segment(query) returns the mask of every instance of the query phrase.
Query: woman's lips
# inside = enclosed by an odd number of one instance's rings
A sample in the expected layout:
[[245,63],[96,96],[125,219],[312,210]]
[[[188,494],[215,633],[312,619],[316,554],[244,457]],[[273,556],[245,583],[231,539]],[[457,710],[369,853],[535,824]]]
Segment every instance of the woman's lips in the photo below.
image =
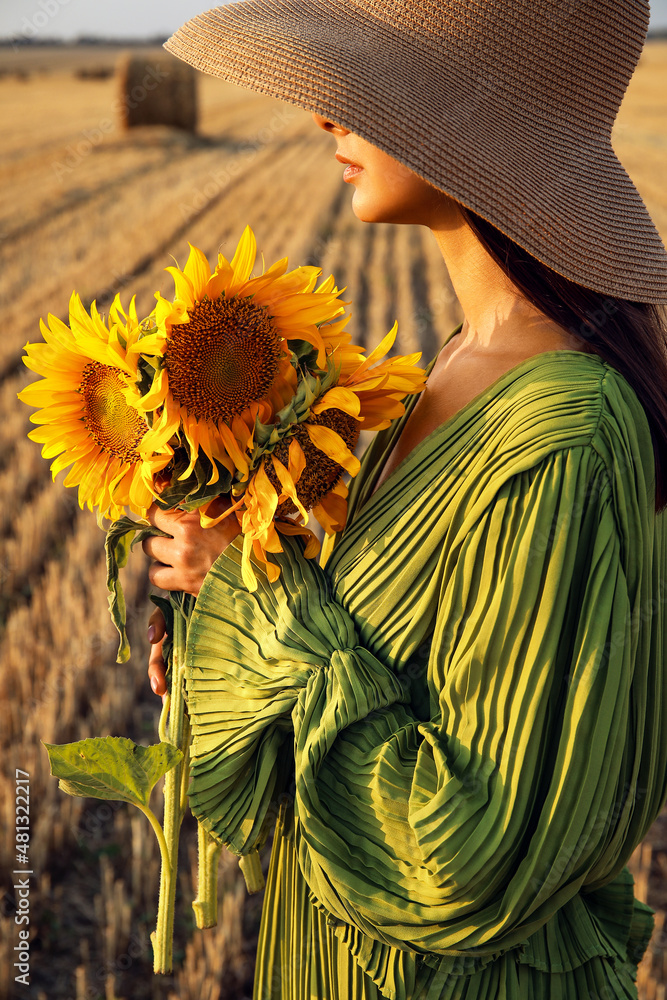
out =
[[346,164],[346,168],[343,175],[343,179],[347,182],[353,178],[363,170],[364,168],[354,163],[340,153],[336,153],[335,156],[339,162]]
[[363,168],[355,164],[348,164],[344,172],[343,177],[344,181],[347,182],[354,178],[357,175],[362,172]]

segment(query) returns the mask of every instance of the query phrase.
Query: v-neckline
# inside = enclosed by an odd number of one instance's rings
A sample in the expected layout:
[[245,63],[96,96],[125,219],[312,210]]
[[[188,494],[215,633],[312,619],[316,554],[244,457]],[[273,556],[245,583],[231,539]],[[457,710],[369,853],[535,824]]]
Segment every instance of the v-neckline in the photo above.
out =
[[[422,439],[395,467],[379,487],[375,488],[355,511],[354,520],[366,513],[372,502],[381,497],[399,476],[403,475],[419,461],[422,454],[442,435],[446,435],[461,419],[480,406],[490,397],[499,392],[505,383],[511,381],[522,369],[537,365],[558,355],[573,355],[595,359],[596,363],[602,363],[599,355],[573,349],[558,349],[550,351],[539,352],[524,359],[505,372]],[[440,354],[455,335],[461,331],[463,322],[448,337],[425,371],[430,374]],[[399,420],[403,427],[420,395],[414,395],[406,407],[405,414]],[[394,436],[392,450],[398,437]],[[380,470],[373,483],[379,478]]]

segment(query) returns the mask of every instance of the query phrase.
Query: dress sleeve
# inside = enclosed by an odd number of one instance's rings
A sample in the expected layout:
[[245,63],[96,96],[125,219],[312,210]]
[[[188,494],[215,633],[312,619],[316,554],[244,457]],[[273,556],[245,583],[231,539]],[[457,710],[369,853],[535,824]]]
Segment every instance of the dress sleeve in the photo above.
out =
[[603,460],[590,446],[557,450],[533,467],[506,480],[488,503],[462,526],[447,550],[428,667],[430,719],[417,719],[410,707],[410,670],[394,673],[360,643],[354,619],[334,598],[327,574],[303,555],[298,540],[286,540],[279,581],[248,594],[240,581],[240,548],[234,544],[217,561],[203,587],[191,627],[188,658],[188,696],[194,732],[191,807],[213,834],[239,855],[252,851],[261,840],[280,791],[292,788],[298,861],[317,904],[332,917],[387,945],[425,954],[497,954],[524,940],[586,885],[604,884],[621,870],[631,851],[618,836],[631,811],[629,783],[636,739],[629,714],[634,646],[627,619],[632,609],[621,554],[611,481]]

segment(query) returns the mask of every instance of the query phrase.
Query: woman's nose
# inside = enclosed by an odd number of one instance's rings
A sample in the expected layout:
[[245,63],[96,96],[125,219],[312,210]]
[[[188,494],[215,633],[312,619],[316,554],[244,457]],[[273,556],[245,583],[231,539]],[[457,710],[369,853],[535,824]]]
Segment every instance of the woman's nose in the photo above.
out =
[[330,119],[324,117],[315,112],[311,112],[314,122],[325,131],[331,133],[341,135],[349,134],[349,130],[344,127],[337,124]]

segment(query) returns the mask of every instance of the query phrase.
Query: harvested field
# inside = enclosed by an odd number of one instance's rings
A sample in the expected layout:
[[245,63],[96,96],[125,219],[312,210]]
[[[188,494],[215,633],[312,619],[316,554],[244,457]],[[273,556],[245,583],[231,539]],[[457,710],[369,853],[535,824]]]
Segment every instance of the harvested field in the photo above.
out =
[[[102,535],[90,513],[78,510],[75,493],[53,483],[37,446],[27,440],[29,409],[15,399],[28,377],[20,359],[24,343],[39,338],[38,319],[49,311],[65,320],[72,289],[104,311],[119,290],[125,304],[135,291],[140,315],[151,310],[156,288],[168,294],[173,284],[163,269],[175,259],[184,264],[190,240],[211,258],[219,250],[230,253],[247,222],[252,226],[267,264],[287,254],[291,265],[311,263],[334,275],[353,303],[355,335],[372,348],[398,318],[401,349],[431,356],[463,316],[431,233],[419,228],[363,224],[354,217],[331,139],[315,129],[307,112],[201,76],[198,134],[161,126],[120,128],[116,79],[89,70],[115,64],[119,51],[102,49],[6,52],[0,84],[0,261],[3,334],[0,340],[0,588],[2,727],[0,886],[0,1000],[16,995],[36,1000],[240,1000],[251,995],[253,956],[261,897],[247,896],[234,859],[223,852],[219,927],[202,932],[195,930],[191,907],[196,881],[196,823],[186,817],[181,846],[173,977],[153,977],[149,939],[156,913],[159,851],[147,821],[133,807],[64,795],[51,775],[42,742],[63,743],[91,736],[121,735],[146,744],[156,741],[160,701],[151,694],[146,677],[148,593],[144,556],[134,553],[126,578],[133,655],[130,665],[115,665],[115,634],[107,614]],[[667,240],[667,42],[647,45],[615,130],[615,147]],[[664,813],[632,860],[640,896],[658,908],[656,935],[639,975],[642,1000],[665,998],[667,963],[663,925],[667,908],[667,820]],[[16,938],[14,882],[14,768],[29,772],[31,799],[30,855],[31,986],[15,987],[12,968]]]

